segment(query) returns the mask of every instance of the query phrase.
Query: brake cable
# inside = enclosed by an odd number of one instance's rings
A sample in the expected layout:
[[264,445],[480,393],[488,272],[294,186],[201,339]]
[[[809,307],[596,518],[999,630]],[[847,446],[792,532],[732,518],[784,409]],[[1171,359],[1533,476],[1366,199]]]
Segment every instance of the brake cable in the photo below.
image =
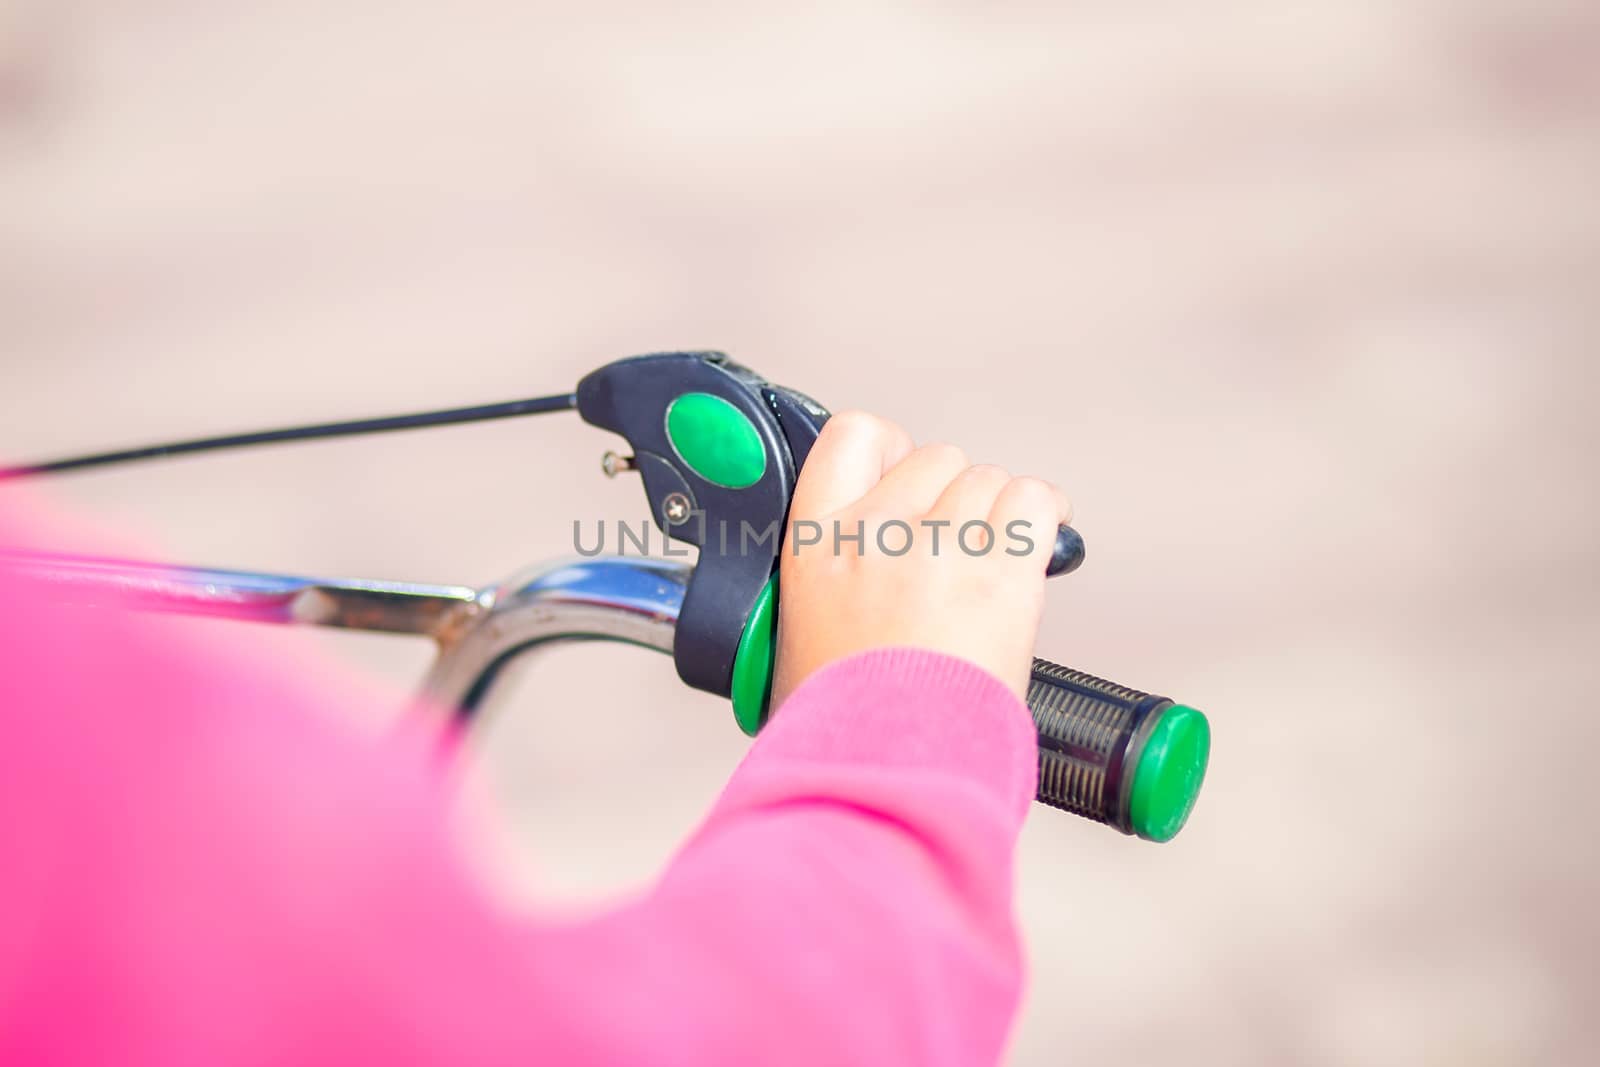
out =
[[575,392],[497,403],[445,409],[410,414],[317,424],[203,438],[64,458],[0,469],[0,481],[74,471],[148,459],[275,443],[354,436],[491,420],[572,410],[578,401]]

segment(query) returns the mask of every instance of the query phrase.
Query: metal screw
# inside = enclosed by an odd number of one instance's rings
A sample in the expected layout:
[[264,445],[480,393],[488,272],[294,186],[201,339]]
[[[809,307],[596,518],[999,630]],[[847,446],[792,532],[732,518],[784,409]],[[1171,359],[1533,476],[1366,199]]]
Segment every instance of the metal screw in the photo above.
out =
[[602,457],[602,469],[606,477],[613,478],[620,472],[636,470],[635,458],[631,456],[621,456],[614,452],[607,450]]
[[677,525],[686,521],[691,513],[691,505],[687,496],[680,492],[672,492],[665,497],[663,503],[663,513],[668,523],[672,525]]

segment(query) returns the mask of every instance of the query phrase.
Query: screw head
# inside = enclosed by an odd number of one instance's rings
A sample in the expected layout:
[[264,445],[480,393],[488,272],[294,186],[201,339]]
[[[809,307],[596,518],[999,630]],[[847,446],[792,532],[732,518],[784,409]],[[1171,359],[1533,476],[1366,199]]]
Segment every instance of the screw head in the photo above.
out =
[[662,511],[669,524],[676,525],[683,523],[689,518],[692,510],[690,502],[687,496],[680,492],[674,492],[669,494],[664,498]]

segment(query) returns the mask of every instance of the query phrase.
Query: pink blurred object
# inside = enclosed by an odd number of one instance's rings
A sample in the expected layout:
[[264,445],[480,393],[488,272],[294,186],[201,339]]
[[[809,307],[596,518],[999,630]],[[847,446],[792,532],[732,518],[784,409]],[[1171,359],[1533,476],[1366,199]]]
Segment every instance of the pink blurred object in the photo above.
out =
[[[343,704],[376,698],[328,666],[253,661],[230,647],[183,640],[120,611],[65,609],[18,575],[0,573],[0,871],[0,1064],[432,1063],[977,1064],[998,1061],[1020,996],[1022,969],[1012,911],[1012,850],[1034,789],[1034,731],[1025,707],[998,681],[966,662],[915,650],[885,649],[833,666],[806,683],[752,748],[705,822],[647,893],[582,923],[504,914],[476,878],[450,818],[454,788],[431,731],[408,728],[374,739],[355,730]],[[16,514],[0,520],[0,545],[18,537]]]

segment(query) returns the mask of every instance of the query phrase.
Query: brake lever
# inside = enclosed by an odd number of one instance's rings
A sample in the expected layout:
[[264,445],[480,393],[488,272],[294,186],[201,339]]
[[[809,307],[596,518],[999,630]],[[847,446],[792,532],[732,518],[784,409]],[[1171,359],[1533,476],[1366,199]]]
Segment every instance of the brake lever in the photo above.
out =
[[[753,736],[768,717],[774,655],[777,564],[794,484],[830,413],[807,395],[770,382],[719,352],[678,352],[633,357],[608,364],[581,379],[576,392],[578,413],[588,422],[624,436],[634,452],[630,466],[641,475],[653,520],[664,536],[697,546],[701,553],[680,614],[673,659],[680,678],[690,686],[732,699],[737,722]],[[1059,528],[1047,574],[1070,573],[1084,560],[1083,539],[1069,526]]]

